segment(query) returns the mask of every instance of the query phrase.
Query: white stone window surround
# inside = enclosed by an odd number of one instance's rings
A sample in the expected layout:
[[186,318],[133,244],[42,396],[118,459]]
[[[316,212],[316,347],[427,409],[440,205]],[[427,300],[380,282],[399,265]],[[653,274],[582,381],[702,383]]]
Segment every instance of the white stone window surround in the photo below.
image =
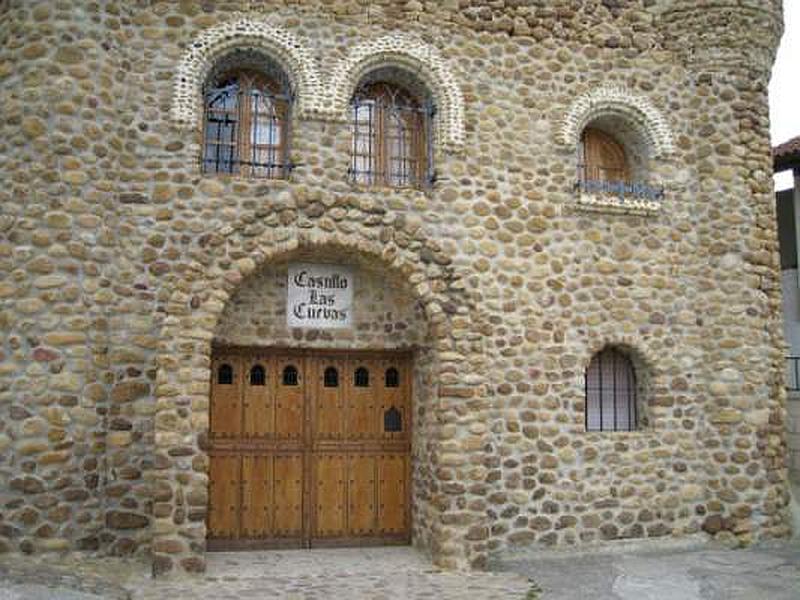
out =
[[296,95],[295,115],[301,119],[315,119],[344,122],[350,118],[349,109],[350,100],[361,79],[371,71],[388,67],[407,71],[415,76],[428,89],[436,107],[434,122],[434,143],[437,149],[454,153],[462,151],[465,144],[465,101],[452,68],[436,48],[411,35],[398,33],[388,35],[353,46],[344,57],[333,65],[329,79],[324,79],[306,41],[288,31],[256,17],[242,16],[202,31],[190,44],[177,68],[173,83],[172,120],[178,127],[199,128],[203,112],[202,87],[217,61],[233,50],[246,49],[263,53],[284,70]]
[[651,158],[666,158],[672,155],[675,149],[673,133],[666,119],[658,108],[648,99],[619,86],[603,86],[579,96],[570,106],[563,118],[557,133],[559,144],[571,148],[576,148],[584,128],[599,118],[608,115],[616,115],[638,131],[651,150]]
[[[576,156],[582,133],[586,127],[603,120],[616,120],[624,124],[636,137],[646,152],[648,161],[668,159],[675,151],[674,136],[666,119],[658,108],[648,99],[619,86],[609,86],[598,87],[580,96],[572,103],[562,119],[556,135],[558,144],[573,151]],[[623,214],[652,215],[661,212],[663,202],[640,198],[624,200],[609,194],[591,194],[580,192],[574,207],[580,210]],[[609,135],[616,133],[604,128]],[[630,143],[622,143],[628,150]]]
[[240,49],[264,53],[284,71],[297,98],[295,109],[297,116],[305,117],[324,111],[322,104],[325,94],[315,61],[305,44],[294,34],[261,20],[243,17],[202,31],[190,44],[177,68],[173,84],[173,97],[171,111],[172,120],[179,126],[189,128],[198,128],[203,112],[202,88],[209,74],[217,62],[228,53]]
[[345,58],[335,65],[329,83],[329,88],[333,103],[334,118],[350,120],[350,101],[359,84],[369,73],[380,69],[391,68],[406,71],[423,84],[431,95],[436,111],[433,121],[434,145],[445,151],[455,153],[462,151],[465,144],[465,101],[452,69],[436,48],[412,36],[405,34],[392,34],[351,47]]

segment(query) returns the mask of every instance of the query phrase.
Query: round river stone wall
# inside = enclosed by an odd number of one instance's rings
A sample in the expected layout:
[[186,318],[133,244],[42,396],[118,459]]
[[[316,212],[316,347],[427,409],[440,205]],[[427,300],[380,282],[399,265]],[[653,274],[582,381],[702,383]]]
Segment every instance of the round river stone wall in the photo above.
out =
[[[414,540],[445,568],[481,568],[491,556],[527,546],[573,546],[625,539],[705,534],[739,545],[789,534],[779,281],[766,88],[782,26],[779,0],[621,0],[541,1],[249,0],[134,2],[114,0],[4,0],[0,7],[0,552],[82,551],[153,558],[156,572],[204,570],[209,356],[215,337],[259,337],[255,291],[263,277],[277,281],[291,256],[344,256],[369,268],[373,306],[391,306],[392,315],[367,313],[352,339],[330,337],[330,345],[383,347],[394,337],[422,347],[417,366],[428,420],[415,443],[420,494],[415,495]],[[271,52],[305,96],[291,121],[292,174],[281,181],[203,174],[200,167],[202,132],[184,113],[201,91],[176,79],[212,67],[218,48]],[[349,182],[351,131],[340,106],[354,80],[372,67],[410,71],[443,107],[435,116],[434,184],[427,190],[367,188]],[[648,181],[664,187],[664,199],[636,204],[581,197],[576,179],[575,122],[619,123],[646,165]],[[593,354],[611,344],[631,354],[640,380],[642,419],[634,432],[585,432],[584,372]],[[320,343],[325,334],[268,333],[292,345]],[[205,53],[192,45],[221,43]]]

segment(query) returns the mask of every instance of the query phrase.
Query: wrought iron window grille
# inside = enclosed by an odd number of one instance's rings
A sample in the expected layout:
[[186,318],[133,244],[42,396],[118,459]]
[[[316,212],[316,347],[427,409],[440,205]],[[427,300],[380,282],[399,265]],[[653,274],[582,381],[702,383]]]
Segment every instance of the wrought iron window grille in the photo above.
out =
[[635,369],[629,358],[613,348],[607,348],[593,357],[585,373],[585,430],[590,432],[595,431],[636,431],[638,424],[637,385]]
[[204,94],[205,102],[204,143],[201,165],[203,172],[238,175],[257,178],[278,179],[288,178],[295,167],[289,158],[289,144],[291,133],[291,111],[295,96],[289,92],[277,93],[270,88],[271,82],[257,76],[249,75],[238,78],[230,78],[218,86],[207,88]]
[[433,166],[433,135],[432,122],[437,110],[431,102],[419,104],[401,88],[382,83],[370,83],[359,88],[351,101],[352,127],[351,161],[347,171],[348,179],[354,183],[370,186],[403,187],[422,189],[431,187],[437,179]]
[[787,369],[786,388],[789,391],[800,391],[800,356],[786,356],[786,365]]

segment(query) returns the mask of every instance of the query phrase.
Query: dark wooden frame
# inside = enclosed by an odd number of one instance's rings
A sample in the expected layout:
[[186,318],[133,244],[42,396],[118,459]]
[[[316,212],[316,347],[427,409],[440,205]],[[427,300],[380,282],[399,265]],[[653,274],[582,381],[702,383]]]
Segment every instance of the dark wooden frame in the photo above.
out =
[[[353,117],[353,140],[351,150],[351,166],[353,179],[357,184],[381,187],[408,187],[420,189],[427,187],[428,183],[427,178],[430,167],[430,124],[431,116],[422,102],[402,86],[389,82],[375,82],[361,86],[351,102],[351,111],[366,106],[373,106],[373,118],[370,122],[369,133],[375,140],[375,148],[368,154],[357,153],[356,140],[361,124]],[[410,133],[410,147],[402,157],[394,157],[390,151],[393,128],[390,123],[392,106],[396,105],[399,97],[402,117]],[[392,181],[391,170],[392,160],[398,158],[410,167],[410,183],[402,184]],[[359,172],[368,175],[369,182],[360,181],[354,167],[360,158],[369,161],[369,170]]]
[[[237,127],[234,142],[228,145],[237,157],[237,169],[229,171],[208,169],[206,163],[210,160],[206,157],[207,147],[207,133],[210,109],[206,90],[203,95],[203,118],[200,124],[201,146],[201,170],[206,175],[227,175],[271,179],[288,179],[291,168],[289,153],[290,144],[292,109],[292,99],[290,91],[282,88],[282,84],[276,79],[264,73],[249,68],[236,68],[227,71],[214,79],[219,81],[227,79],[236,79],[238,83],[236,111],[216,111],[220,112],[235,112]],[[277,161],[269,175],[256,173],[256,167],[241,157],[250,156],[253,146],[251,138],[253,127],[252,108],[249,101],[254,90],[259,90],[267,96],[272,104],[278,120],[277,128],[280,132],[280,142],[272,145],[256,144],[265,148],[275,148],[272,152]]]

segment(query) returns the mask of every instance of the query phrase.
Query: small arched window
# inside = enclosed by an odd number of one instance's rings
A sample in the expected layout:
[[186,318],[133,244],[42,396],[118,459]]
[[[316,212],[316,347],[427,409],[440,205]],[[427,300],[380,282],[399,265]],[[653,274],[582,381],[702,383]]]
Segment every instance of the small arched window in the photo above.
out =
[[237,174],[249,177],[272,178],[286,178],[290,170],[288,132],[292,100],[288,85],[281,77],[271,76],[256,69],[233,68],[224,71],[210,79],[205,91],[204,144],[202,162],[204,172]]
[[586,371],[585,378],[585,425],[587,431],[629,431],[636,430],[638,421],[637,408],[637,386],[635,369],[630,359],[615,348],[606,348],[593,357]]
[[352,133],[350,176],[355,183],[378,186],[423,188],[429,186],[432,180],[431,121],[433,109],[430,103],[422,101],[403,87],[383,81],[376,81],[374,77],[359,86],[351,101]]
[[354,377],[354,385],[357,387],[369,387],[369,371],[364,367],[360,367],[355,370]]
[[399,410],[392,405],[384,414],[384,432],[402,432],[402,416]]
[[284,368],[283,373],[282,380],[284,386],[297,386],[299,382],[299,374],[297,368],[293,365],[289,365]]
[[390,388],[395,388],[399,387],[399,373],[397,369],[393,367],[391,367],[386,370],[385,375],[385,387]]
[[217,377],[217,383],[220,385],[232,385],[233,383],[234,372],[232,366],[228,364],[223,364],[218,368]]
[[324,382],[324,387],[333,388],[338,387],[339,383],[339,377],[337,369],[333,367],[329,367],[325,369],[323,378]]
[[582,133],[579,149],[579,178],[583,181],[629,182],[631,178],[630,170],[624,146],[612,136],[599,129],[588,127]]
[[259,364],[252,366],[250,373],[250,386],[264,386],[266,383],[266,374],[265,370],[263,366]]

